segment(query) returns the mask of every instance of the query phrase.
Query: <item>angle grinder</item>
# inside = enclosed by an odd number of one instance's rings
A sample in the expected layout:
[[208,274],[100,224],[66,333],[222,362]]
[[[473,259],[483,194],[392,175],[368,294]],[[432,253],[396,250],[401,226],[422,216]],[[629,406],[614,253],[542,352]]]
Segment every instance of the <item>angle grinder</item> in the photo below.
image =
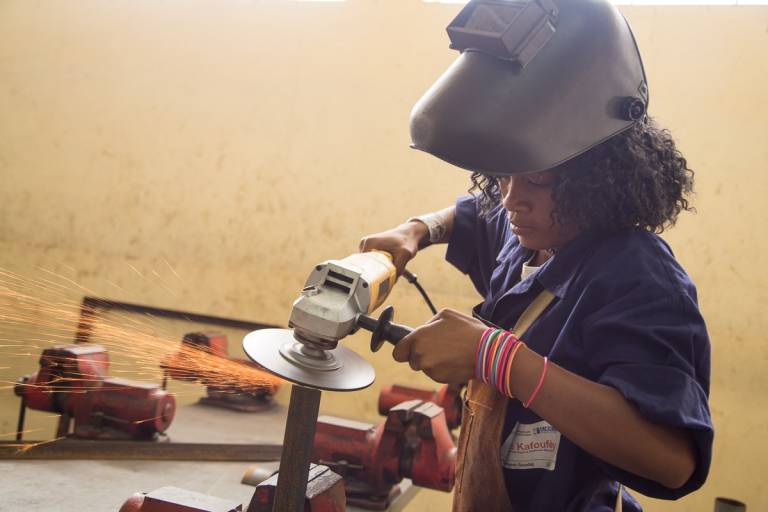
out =
[[317,265],[310,274],[298,299],[294,302],[289,321],[289,329],[263,329],[247,334],[243,342],[244,351],[250,358],[268,371],[293,383],[288,411],[273,512],[299,512],[303,510],[312,449],[319,409],[321,390],[350,391],[365,388],[373,382],[375,375],[372,365],[351,350],[338,346],[338,341],[362,327],[372,331],[371,349],[377,350],[386,339],[395,343],[412,330],[391,322],[393,312],[390,307],[380,319],[368,316],[385,301],[396,280],[396,270],[388,253],[372,252],[354,254],[341,260],[331,260]]
[[336,391],[350,391],[365,388],[373,382],[375,375],[373,368],[367,361],[349,349],[337,346],[340,340],[362,328],[372,332],[371,350],[375,352],[387,341],[396,343],[412,331],[409,327],[393,323],[394,309],[389,305],[378,318],[370,316],[387,298],[398,277],[390,254],[379,251],[352,254],[341,260],[330,260],[316,265],[309,275],[298,299],[294,302],[289,321],[289,329],[263,329],[252,332],[246,336],[243,342],[244,351],[250,358],[272,373],[294,383],[313,388]]

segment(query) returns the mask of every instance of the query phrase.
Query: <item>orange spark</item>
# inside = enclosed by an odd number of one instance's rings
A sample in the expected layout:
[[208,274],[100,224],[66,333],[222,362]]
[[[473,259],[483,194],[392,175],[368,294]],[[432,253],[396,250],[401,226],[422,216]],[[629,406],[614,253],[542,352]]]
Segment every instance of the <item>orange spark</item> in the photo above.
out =
[[[110,358],[110,374],[129,374],[141,376],[142,380],[157,381],[164,375],[157,362],[174,355],[174,371],[185,380],[196,381],[215,386],[222,392],[252,392],[275,389],[280,380],[249,363],[225,358],[199,350],[180,346],[178,336],[162,332],[154,316],[115,311],[106,316],[96,307],[82,308],[80,302],[71,299],[73,289],[91,295],[97,294],[73,280],[46,269],[39,269],[46,275],[35,278],[27,278],[0,268],[0,325],[4,330],[0,339],[0,357],[12,358],[39,357],[42,349],[56,345],[73,343],[73,329],[84,319],[88,320],[91,337],[119,359]],[[98,377],[70,371],[66,377],[58,377],[43,386],[48,393],[74,392],[83,393],[93,389],[94,380],[99,381],[101,390],[115,389]],[[22,332],[34,328],[40,338],[33,341],[22,341],[15,336],[15,327]],[[34,384],[0,381],[0,389],[11,389],[17,386],[34,386]],[[167,266],[180,282],[181,278],[166,260]],[[134,272],[146,280],[147,276],[129,264]],[[159,274],[153,270],[152,275],[160,278]],[[167,282],[161,282],[165,288],[169,289]],[[2,366],[6,371],[12,367]]]

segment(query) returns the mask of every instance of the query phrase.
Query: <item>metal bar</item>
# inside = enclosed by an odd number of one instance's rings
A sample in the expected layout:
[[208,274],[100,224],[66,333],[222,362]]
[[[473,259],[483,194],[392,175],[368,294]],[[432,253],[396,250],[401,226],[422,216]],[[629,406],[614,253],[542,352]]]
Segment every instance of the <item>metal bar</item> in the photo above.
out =
[[62,413],[59,417],[55,438],[61,438],[66,436],[69,432],[71,424],[71,416],[66,413]]
[[92,297],[87,296],[83,298],[80,309],[80,315],[75,336],[75,343],[84,343],[88,342],[96,319],[96,308],[95,308]]
[[715,512],[746,512],[747,508],[746,504],[736,500],[728,498],[722,497],[717,497],[715,500]]
[[276,444],[188,443],[132,441],[99,441],[66,439],[57,441],[28,441],[22,442],[0,441],[0,460],[155,460],[260,462],[280,460],[282,445]]
[[21,441],[23,433],[25,420],[26,405],[24,397],[22,395],[18,420],[17,425],[16,437],[16,441]]
[[273,508],[273,512],[300,512],[304,511],[304,505],[310,461],[312,452],[321,396],[320,390],[293,384],[291,394],[283,444],[283,450],[280,464]]
[[186,320],[191,321],[234,328],[254,330],[279,327],[274,325],[194,313],[155,307],[145,305],[115,301],[93,297],[85,296],[82,301],[80,318],[75,338],[77,342],[88,341],[97,310],[109,310],[114,309],[122,311],[145,314],[161,317]]

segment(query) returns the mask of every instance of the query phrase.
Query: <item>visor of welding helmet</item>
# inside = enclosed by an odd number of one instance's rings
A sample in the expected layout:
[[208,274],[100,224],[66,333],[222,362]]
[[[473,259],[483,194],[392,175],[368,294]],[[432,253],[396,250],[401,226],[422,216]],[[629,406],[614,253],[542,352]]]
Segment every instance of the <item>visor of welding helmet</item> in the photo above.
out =
[[412,146],[465,169],[498,176],[536,172],[556,167],[644,119],[649,97],[642,61],[630,27],[619,11],[606,0],[471,0],[447,28],[452,48],[461,51],[460,55],[412,109],[410,125]]

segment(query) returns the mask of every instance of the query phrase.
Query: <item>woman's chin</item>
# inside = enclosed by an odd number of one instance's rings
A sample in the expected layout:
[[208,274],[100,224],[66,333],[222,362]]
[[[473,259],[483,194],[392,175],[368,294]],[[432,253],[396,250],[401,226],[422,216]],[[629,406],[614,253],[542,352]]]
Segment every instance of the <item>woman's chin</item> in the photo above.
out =
[[549,248],[544,246],[534,238],[523,235],[517,234],[520,245],[530,250],[544,250]]

